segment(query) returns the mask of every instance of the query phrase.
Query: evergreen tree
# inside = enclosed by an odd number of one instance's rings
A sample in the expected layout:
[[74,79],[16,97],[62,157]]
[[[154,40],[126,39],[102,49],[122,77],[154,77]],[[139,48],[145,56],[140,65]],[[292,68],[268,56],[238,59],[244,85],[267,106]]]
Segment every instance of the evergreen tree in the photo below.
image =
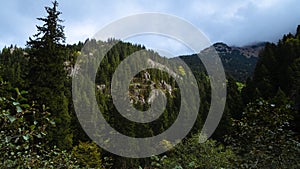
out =
[[68,100],[65,94],[66,90],[65,83],[67,79],[67,74],[64,68],[64,61],[65,47],[62,45],[65,41],[65,37],[62,24],[60,26],[61,19],[58,18],[61,12],[57,11],[58,2],[54,0],[52,8],[46,6],[45,8],[48,15],[44,18],[37,18],[45,23],[41,26],[37,26],[37,34],[33,35],[33,39],[29,38],[26,46],[30,48],[29,57],[29,66],[30,68],[28,77],[29,89],[32,96],[31,100],[39,100],[40,103],[49,106],[52,117],[56,124],[56,127],[48,130],[49,134],[48,135],[49,139],[53,145],[58,145],[60,148],[67,149],[71,148],[72,144],[72,135],[70,131],[70,122],[71,118],[68,111]]

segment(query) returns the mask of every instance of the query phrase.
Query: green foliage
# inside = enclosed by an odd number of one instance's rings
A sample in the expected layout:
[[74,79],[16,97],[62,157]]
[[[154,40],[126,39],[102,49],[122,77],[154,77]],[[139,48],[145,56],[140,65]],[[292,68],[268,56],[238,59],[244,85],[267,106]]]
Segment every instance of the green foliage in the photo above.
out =
[[31,100],[39,100],[40,105],[45,104],[49,106],[49,112],[51,112],[51,117],[56,123],[56,128],[48,128],[49,133],[47,136],[50,141],[50,146],[56,145],[60,148],[65,149],[70,149],[72,146],[72,133],[70,129],[71,119],[68,109],[68,99],[66,96],[67,89],[65,86],[67,79],[67,73],[64,68],[65,50],[64,46],[62,44],[65,40],[63,29],[64,27],[59,23],[63,21],[58,18],[61,12],[57,11],[58,3],[54,0],[52,8],[48,7],[45,8],[48,15],[44,18],[38,18],[38,20],[43,21],[45,25],[37,26],[38,33],[34,35],[34,39],[30,38],[26,45],[29,47],[29,73],[27,77],[29,84],[29,91],[31,94]]
[[293,117],[293,110],[290,104],[276,104],[261,100],[257,100],[257,101],[248,105],[240,120],[233,120],[233,126],[235,129],[231,135],[227,139],[227,143],[232,146],[235,151],[242,157],[239,163],[239,168],[300,168],[300,144],[295,135],[290,129],[290,124]]
[[240,92],[237,83],[233,78],[229,77],[227,81],[227,94],[226,103],[222,118],[216,130],[213,135],[213,138],[218,140],[219,141],[223,141],[224,137],[227,133],[231,133],[232,130],[234,130],[231,125],[232,121],[231,118],[235,118],[238,119],[241,117],[241,113],[244,107]]
[[158,156],[154,156],[150,159],[152,159],[151,168],[156,169],[167,169],[182,168],[187,169],[204,168],[208,169],[213,168],[233,168],[233,162],[236,158],[235,154],[230,149],[226,148],[222,145],[213,140],[209,140],[203,143],[199,143],[199,137],[195,135],[191,138],[188,139],[183,142],[178,144],[174,149],[167,153],[167,155],[163,155],[162,157]]
[[96,143],[92,142],[80,142],[78,146],[73,147],[72,153],[78,162],[78,163],[81,167],[92,168],[99,168],[99,169],[103,168],[103,165],[101,157],[101,150],[97,145]]
[[[263,98],[268,99],[274,97],[279,87],[288,97],[293,95],[296,89],[299,85],[299,76],[296,75],[300,72],[299,71],[300,43],[298,43],[300,39],[297,35],[288,34],[283,37],[277,44],[267,43],[265,47],[260,54],[258,62],[254,72],[253,79],[247,83],[245,95],[251,95],[256,88],[259,90]],[[244,101],[248,102],[256,99],[256,98],[252,97]]]
[[[37,33],[27,43],[26,50],[15,46],[5,47],[0,54],[0,168],[129,168],[174,168],[178,169],[189,168],[299,168],[299,140],[300,98],[300,26],[298,27],[296,35],[289,34],[284,36],[277,44],[268,43],[257,46],[265,46],[254,69],[257,59],[253,57],[247,58],[245,54],[239,49],[220,43],[214,45],[224,65],[227,76],[227,98],[225,110],[221,121],[212,138],[218,141],[210,140],[202,144],[198,144],[198,137],[193,134],[199,132],[210,108],[211,92],[209,80],[204,67],[197,55],[185,56],[170,59],[159,57],[154,58],[154,62],[168,63],[182,59],[190,68],[196,78],[201,98],[201,105],[196,123],[186,139],[172,150],[160,156],[142,159],[123,158],[102,150],[88,138],[79,123],[73,108],[71,89],[71,78],[76,76],[75,65],[78,56],[82,55],[88,58],[86,63],[78,62],[91,65],[88,71],[98,69],[97,75],[95,80],[88,77],[80,82],[87,92],[95,84],[99,108],[110,125],[120,132],[131,137],[150,137],[161,133],[166,130],[174,123],[180,108],[180,90],[175,80],[165,72],[153,69],[144,70],[135,76],[129,84],[129,95],[135,108],[139,110],[148,110],[152,104],[147,102],[153,89],[160,89],[167,95],[167,106],[160,118],[148,124],[134,123],[124,118],[114,107],[110,91],[112,76],[115,70],[126,57],[139,51],[140,57],[150,56],[159,56],[154,51],[146,50],[144,46],[125,43],[111,38],[106,42],[92,40],[72,45],[64,45],[65,40],[64,29],[59,18],[61,13],[57,10],[58,4],[55,0],[52,7],[46,7],[47,17],[37,19],[43,22],[42,26],[37,26]],[[183,77],[191,75],[181,66],[174,67],[169,67],[178,75]],[[103,55],[103,48],[110,49],[103,59],[100,65],[96,65],[96,56]],[[89,105],[90,93],[82,94],[82,99]],[[171,142],[163,139],[162,144],[167,147],[173,146]],[[131,70],[138,65],[125,65],[125,71]],[[29,91],[28,99],[24,97],[27,91],[19,91],[16,87]],[[227,147],[222,146],[224,135],[228,135],[226,139]],[[246,85],[235,81],[238,80],[244,82],[248,78]],[[256,100],[261,97],[271,102]],[[98,135],[103,134],[100,127]],[[246,103],[250,103],[243,112]],[[254,71],[254,78],[249,78]],[[88,108],[85,112],[94,111]]]
[[11,86],[25,87],[26,83],[24,79],[25,76],[28,71],[27,69],[28,65],[28,61],[25,58],[26,52],[24,49],[16,47],[11,45],[11,46],[7,48],[3,48],[1,53],[0,54],[0,63],[1,67],[0,71],[0,75],[3,79],[3,81],[9,82]]
[[245,86],[245,84],[238,82],[236,82],[236,85],[238,86],[238,90],[240,93]]
[[182,66],[179,66],[178,69],[180,74],[183,76],[186,74],[185,71]]
[[48,149],[46,137],[47,133],[46,128],[49,126],[54,125],[54,122],[50,120],[50,114],[45,106],[40,110],[36,103],[28,104],[28,100],[23,95],[28,93],[24,91],[20,91],[16,88],[16,98],[10,97],[0,97],[0,147],[0,168],[72,168],[76,167],[76,162],[72,156],[66,152],[54,147],[55,148]]
[[293,105],[297,112],[294,116],[293,125],[293,131],[300,133],[300,108],[299,104],[300,88],[300,46],[299,27],[298,27],[296,35],[291,34],[284,35],[282,39],[276,44],[271,43],[267,43],[265,47],[261,52],[257,65],[254,72],[253,79],[249,79],[246,84],[246,86],[242,91],[243,96],[243,100],[245,104],[254,101],[260,97],[267,100],[272,99],[278,94],[278,91],[282,92],[281,95],[284,93],[285,96],[291,99],[294,104]]

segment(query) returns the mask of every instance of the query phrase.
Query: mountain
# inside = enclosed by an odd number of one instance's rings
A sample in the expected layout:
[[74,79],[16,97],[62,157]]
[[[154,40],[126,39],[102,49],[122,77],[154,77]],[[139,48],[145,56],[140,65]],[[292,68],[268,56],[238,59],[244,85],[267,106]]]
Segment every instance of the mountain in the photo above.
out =
[[[242,47],[229,46],[224,43],[215,43],[213,46],[217,52],[223,64],[226,74],[233,77],[234,79],[238,81],[245,82],[248,77],[251,77],[254,71],[256,63],[257,63],[258,56],[260,51],[264,48],[265,44],[264,42],[260,42],[262,43],[257,43],[250,45]],[[179,58],[186,62],[190,67],[192,70],[197,71],[202,71],[206,70],[202,67],[199,67],[199,61],[197,53],[192,55],[189,55],[179,56]],[[202,51],[201,50],[200,54],[205,52],[207,50],[206,49]]]
[[258,57],[261,50],[265,48],[266,42],[259,42],[257,43],[253,43],[253,44],[241,47],[237,47],[233,46],[232,47],[231,46],[232,50],[237,50],[241,52],[242,54],[248,58],[254,57]]

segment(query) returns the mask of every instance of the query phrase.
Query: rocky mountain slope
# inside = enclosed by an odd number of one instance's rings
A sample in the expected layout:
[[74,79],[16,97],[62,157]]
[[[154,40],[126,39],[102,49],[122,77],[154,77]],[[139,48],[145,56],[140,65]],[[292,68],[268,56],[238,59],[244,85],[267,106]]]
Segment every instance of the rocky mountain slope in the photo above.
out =
[[[266,43],[257,43],[252,45],[241,47],[239,47],[229,46],[223,43],[215,43],[213,46],[217,52],[223,64],[227,76],[231,76],[237,80],[238,81],[245,82],[247,78],[252,76],[259,54],[260,50],[264,48],[265,44]],[[202,71],[206,70],[202,67],[204,66],[199,66],[199,62],[201,64],[196,54],[191,55],[179,56],[179,58],[186,62],[190,67],[193,71]],[[205,52],[205,50],[204,49],[201,53]]]

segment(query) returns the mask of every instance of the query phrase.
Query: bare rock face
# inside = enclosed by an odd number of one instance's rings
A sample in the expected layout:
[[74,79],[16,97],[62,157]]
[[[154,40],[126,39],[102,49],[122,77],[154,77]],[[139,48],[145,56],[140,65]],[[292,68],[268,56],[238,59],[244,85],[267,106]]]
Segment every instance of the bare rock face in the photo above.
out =
[[164,89],[171,95],[172,91],[172,86],[168,84],[163,80],[160,82],[160,86]]
[[157,90],[153,90],[150,94],[149,99],[148,97],[147,103],[149,104],[153,103],[153,102],[158,95],[159,95],[159,91]]
[[99,90],[103,93],[106,87],[106,85],[104,84],[100,84],[102,85],[97,85],[97,90]]
[[162,70],[166,72],[171,76],[176,79],[179,78],[177,79],[182,79],[182,77],[170,69],[166,66],[157,62],[154,61],[150,59],[148,59],[147,63],[149,64],[147,65],[151,65],[150,66],[160,70]]
[[149,73],[147,71],[144,73],[144,77],[146,81],[149,81],[151,77]]

